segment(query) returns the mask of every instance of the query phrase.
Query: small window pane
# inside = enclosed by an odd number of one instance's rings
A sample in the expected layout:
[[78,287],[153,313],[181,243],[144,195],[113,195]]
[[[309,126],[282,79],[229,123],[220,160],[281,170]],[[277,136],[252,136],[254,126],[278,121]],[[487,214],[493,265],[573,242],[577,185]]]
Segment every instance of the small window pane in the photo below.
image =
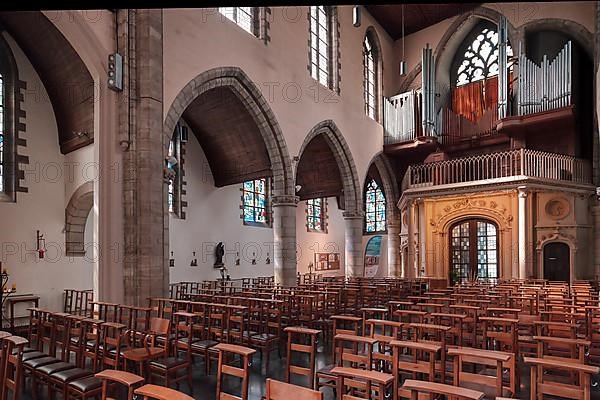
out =
[[367,233],[381,232],[386,230],[386,202],[384,194],[375,181],[372,179],[367,186],[365,196],[365,229]]
[[245,181],[242,186],[243,192],[242,196],[244,213],[243,211],[243,218],[244,222],[248,222],[267,223],[268,184],[267,178],[257,179],[258,180]]

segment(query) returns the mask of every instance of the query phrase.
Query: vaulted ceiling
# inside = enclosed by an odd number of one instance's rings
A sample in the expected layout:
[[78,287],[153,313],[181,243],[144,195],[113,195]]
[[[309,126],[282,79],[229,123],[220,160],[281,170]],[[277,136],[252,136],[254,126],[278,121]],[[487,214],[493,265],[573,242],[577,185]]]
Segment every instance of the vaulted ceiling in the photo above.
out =
[[[26,55],[41,79],[53,108],[57,124],[61,152],[65,154],[93,142],[94,83],[91,75],[73,47],[49,19],[40,12],[0,12],[0,30],[6,30],[14,39]],[[33,82],[27,82],[28,86],[24,96],[36,96],[35,101],[47,101],[41,93],[40,88],[33,87]],[[87,132],[89,135],[78,135],[77,132]],[[18,77],[23,80],[22,76]]]
[[[446,19],[473,9],[481,3],[457,3],[435,4],[424,3],[426,4],[404,4],[404,29],[405,35],[413,33]],[[396,40],[402,37],[402,4],[394,4],[392,5],[366,5],[365,7],[369,12],[382,26],[393,39]]]
[[342,194],[343,184],[339,168],[334,155],[324,135],[318,135],[306,146],[298,163],[296,176],[297,182],[301,187],[297,194],[301,200],[322,197],[336,197]]
[[204,93],[193,101],[184,112],[183,117],[196,136],[209,163],[216,186],[220,187],[272,175],[270,160],[265,144],[260,131],[253,118],[238,97],[228,87],[218,87]]

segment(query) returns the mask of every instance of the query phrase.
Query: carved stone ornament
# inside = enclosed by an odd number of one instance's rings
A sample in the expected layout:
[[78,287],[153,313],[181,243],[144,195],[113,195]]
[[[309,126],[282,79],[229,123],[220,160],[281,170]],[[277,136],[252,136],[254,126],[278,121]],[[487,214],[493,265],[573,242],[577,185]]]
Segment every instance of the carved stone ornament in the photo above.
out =
[[571,207],[569,202],[566,198],[562,197],[555,197],[548,201],[545,206],[545,212],[548,217],[552,219],[557,220],[563,219],[569,215],[571,211]]
[[499,204],[494,201],[489,201],[479,198],[470,198],[466,197],[458,200],[451,204],[444,207],[441,213],[437,213],[434,217],[430,218],[429,223],[433,228],[434,233],[443,231],[445,224],[451,220],[466,213],[477,213],[493,217],[498,220],[504,222],[505,227],[509,228],[514,218],[508,211],[507,207]]

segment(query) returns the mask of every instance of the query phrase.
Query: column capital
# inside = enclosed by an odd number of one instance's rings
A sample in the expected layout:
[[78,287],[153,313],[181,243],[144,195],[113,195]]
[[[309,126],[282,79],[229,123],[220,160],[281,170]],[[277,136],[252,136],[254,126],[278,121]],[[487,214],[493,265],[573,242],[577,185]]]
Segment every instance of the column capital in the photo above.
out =
[[363,219],[364,217],[364,212],[362,211],[344,211],[343,214],[343,218],[346,219]]
[[286,206],[291,206],[296,207],[299,201],[299,197],[294,195],[275,195],[277,196],[272,196],[271,200],[271,204],[273,207]]
[[521,198],[526,198],[528,195],[530,191],[526,186],[519,186],[517,189],[518,196]]

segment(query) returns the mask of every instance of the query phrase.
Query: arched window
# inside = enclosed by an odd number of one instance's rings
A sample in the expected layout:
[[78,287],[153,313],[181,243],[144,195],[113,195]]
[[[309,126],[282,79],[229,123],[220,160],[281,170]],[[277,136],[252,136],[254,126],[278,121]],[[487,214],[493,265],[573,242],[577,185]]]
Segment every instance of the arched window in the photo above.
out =
[[497,279],[499,275],[498,244],[498,231],[496,225],[488,220],[478,219],[469,219],[454,224],[450,229],[450,278],[452,284],[475,279],[489,279],[493,280]]
[[[481,26],[469,36],[470,42],[464,52],[457,54],[462,56],[456,75],[456,86],[459,86],[492,77],[498,75],[498,32],[494,25],[490,23]],[[506,47],[508,58],[513,55],[510,45]]]
[[311,6],[309,14],[310,28],[310,66],[311,76],[321,84],[333,90],[337,90],[337,81],[335,68],[337,65],[337,51],[334,30],[336,22],[336,11],[335,7],[329,6]]
[[219,12],[227,18],[235,23],[240,27],[249,33],[255,34],[255,7],[220,7]]
[[5,193],[5,185],[4,181],[5,175],[5,164],[4,147],[5,127],[4,121],[6,120],[5,115],[6,109],[4,100],[6,96],[5,97],[4,82],[4,78],[0,72],[0,193]]
[[379,94],[380,59],[379,50],[373,37],[374,33],[372,32],[367,32],[363,44],[363,58],[364,80],[364,93],[365,111],[366,115],[375,120],[378,120],[378,111],[380,92]]
[[386,228],[386,201],[383,192],[374,179],[371,179],[366,186],[365,195],[365,233],[385,232]]
[[169,144],[167,167],[172,171],[173,175],[169,181],[168,192],[168,206],[169,212],[173,213],[178,216],[181,216],[181,204],[182,172],[182,161],[181,157],[182,153],[182,131],[188,128],[178,123]]
[[308,232],[326,232],[327,223],[326,220],[326,212],[327,202],[326,198],[317,198],[315,199],[310,199],[306,201],[307,211],[307,220],[306,224]]
[[243,221],[245,225],[268,225],[269,223],[268,203],[269,189],[269,179],[264,178],[247,181],[243,182]]
[[[467,36],[458,50],[454,58],[451,76],[453,86],[452,93],[452,111],[456,114],[475,122],[479,121],[484,114],[498,111],[499,42],[498,28],[494,23],[482,19]],[[512,65],[509,61],[508,82],[510,93],[510,86]],[[511,61],[513,53],[510,45],[507,45],[507,55]]]

